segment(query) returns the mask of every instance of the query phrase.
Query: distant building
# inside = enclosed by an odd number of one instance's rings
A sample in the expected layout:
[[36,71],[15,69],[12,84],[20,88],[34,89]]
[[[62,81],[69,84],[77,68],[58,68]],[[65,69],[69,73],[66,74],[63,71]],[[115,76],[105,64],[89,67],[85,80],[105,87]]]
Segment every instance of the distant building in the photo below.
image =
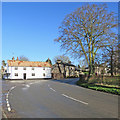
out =
[[75,68],[77,67],[69,62],[70,63],[64,63],[60,60],[57,60],[56,65],[55,63],[52,67],[52,76],[54,79],[58,79],[72,77],[79,77],[79,70]]
[[6,67],[7,67],[6,75],[4,75],[4,78],[7,79],[34,79],[47,78],[51,78],[51,64],[47,63],[49,62],[45,62],[29,61],[19,61],[17,57],[17,61],[16,59],[15,61],[13,56],[12,60],[8,60],[7,63]]
[[110,68],[108,67],[106,67],[108,66],[104,63],[99,64],[95,63],[95,73],[98,75],[104,74],[105,75],[110,75],[109,70],[110,72]]

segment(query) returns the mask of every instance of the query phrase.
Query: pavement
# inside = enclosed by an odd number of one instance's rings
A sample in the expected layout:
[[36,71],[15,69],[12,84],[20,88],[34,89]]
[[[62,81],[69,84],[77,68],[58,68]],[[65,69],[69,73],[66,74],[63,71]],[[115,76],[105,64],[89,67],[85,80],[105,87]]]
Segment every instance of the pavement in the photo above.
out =
[[[8,118],[14,117],[17,118],[118,118],[118,97],[119,96],[110,94],[92,90],[81,87],[75,85],[75,82],[79,79],[75,78],[76,79],[71,78],[73,79],[55,80],[50,80],[22,81],[4,81],[3,84],[3,91],[5,91],[4,100],[3,102],[4,106],[3,108]],[[8,94],[9,92],[8,98],[8,102],[6,102],[6,94]],[[10,107],[11,111],[8,110],[8,107]],[[7,104],[9,101],[9,106],[4,104]]]

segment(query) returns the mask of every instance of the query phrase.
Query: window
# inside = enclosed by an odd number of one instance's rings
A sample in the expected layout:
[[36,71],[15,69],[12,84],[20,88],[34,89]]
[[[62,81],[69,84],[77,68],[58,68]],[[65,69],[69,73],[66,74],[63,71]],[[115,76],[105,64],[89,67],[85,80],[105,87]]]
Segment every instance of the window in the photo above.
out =
[[18,76],[18,73],[15,73],[15,76]]
[[34,70],[33,66],[32,69],[33,70]]
[[26,70],[26,67],[24,67],[23,70]]
[[45,70],[45,67],[42,69]]
[[18,67],[15,67],[15,70],[18,70]]
[[43,73],[43,76],[45,76],[45,73]]
[[32,73],[32,76],[35,76],[35,73]]

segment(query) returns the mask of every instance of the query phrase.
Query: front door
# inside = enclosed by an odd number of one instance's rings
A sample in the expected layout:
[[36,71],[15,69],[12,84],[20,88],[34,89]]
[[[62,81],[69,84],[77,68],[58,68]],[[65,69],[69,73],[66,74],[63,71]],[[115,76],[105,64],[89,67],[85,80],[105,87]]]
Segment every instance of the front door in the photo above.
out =
[[26,79],[26,73],[23,74],[23,79]]

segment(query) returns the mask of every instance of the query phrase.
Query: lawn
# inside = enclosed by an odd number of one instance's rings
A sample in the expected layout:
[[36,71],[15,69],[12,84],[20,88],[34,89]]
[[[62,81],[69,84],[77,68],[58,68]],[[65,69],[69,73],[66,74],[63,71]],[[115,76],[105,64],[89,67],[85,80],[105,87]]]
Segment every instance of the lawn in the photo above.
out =
[[120,87],[115,87],[103,85],[99,85],[88,83],[81,83],[80,79],[79,82],[78,80],[76,84],[83,87],[95,90],[100,91],[101,91],[114,94],[119,95],[120,95]]

